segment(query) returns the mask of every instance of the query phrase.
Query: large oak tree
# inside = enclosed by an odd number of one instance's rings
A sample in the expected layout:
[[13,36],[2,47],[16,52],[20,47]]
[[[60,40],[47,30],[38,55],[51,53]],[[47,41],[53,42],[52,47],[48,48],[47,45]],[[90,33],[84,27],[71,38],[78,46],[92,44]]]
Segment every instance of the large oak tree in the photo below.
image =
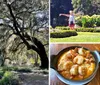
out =
[[[41,61],[41,68],[48,68],[48,59],[45,48],[45,45],[47,45],[49,40],[46,40],[45,44],[43,41],[43,39],[47,36],[49,35],[46,33],[48,35],[44,36],[46,34],[42,34],[43,37],[41,38],[40,39],[38,35],[41,31],[40,32],[40,28],[43,29],[41,28],[47,28],[48,26],[48,1],[46,0],[1,0],[0,3],[0,26],[1,26],[5,27],[8,31],[9,33],[9,37],[7,38],[9,38],[13,35],[14,35],[18,36],[21,40],[21,43],[20,41],[19,45],[24,44],[27,48],[27,50],[33,50],[38,53],[39,56]],[[48,29],[44,29],[46,30]],[[46,39],[48,39],[47,37]]]

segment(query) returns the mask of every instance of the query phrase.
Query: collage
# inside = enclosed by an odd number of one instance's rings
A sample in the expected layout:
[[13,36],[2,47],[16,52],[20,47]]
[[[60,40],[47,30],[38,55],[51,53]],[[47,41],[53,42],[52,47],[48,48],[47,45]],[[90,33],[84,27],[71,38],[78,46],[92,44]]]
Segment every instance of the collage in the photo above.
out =
[[0,85],[100,85],[100,0],[0,0]]

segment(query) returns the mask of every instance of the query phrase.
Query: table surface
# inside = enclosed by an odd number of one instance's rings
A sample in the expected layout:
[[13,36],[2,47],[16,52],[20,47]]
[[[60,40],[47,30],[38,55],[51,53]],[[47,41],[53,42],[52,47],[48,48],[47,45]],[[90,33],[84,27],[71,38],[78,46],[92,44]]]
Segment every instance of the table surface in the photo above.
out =
[[[50,55],[56,55],[63,49],[70,46],[82,46],[87,48],[91,50],[91,51],[95,51],[94,50],[100,51],[100,44],[51,44],[50,47]],[[54,70],[50,68],[50,85],[67,85],[65,84],[58,79]],[[87,84],[88,85],[100,85],[100,66],[99,64],[99,68],[96,74],[96,75],[92,81]]]

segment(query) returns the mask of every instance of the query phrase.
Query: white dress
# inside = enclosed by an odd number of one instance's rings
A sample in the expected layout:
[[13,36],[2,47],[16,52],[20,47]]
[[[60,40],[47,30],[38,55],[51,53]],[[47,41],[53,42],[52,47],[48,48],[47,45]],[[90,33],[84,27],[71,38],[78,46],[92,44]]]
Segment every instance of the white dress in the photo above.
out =
[[75,19],[74,15],[70,15],[69,18],[69,23],[70,25],[72,21],[75,25]]

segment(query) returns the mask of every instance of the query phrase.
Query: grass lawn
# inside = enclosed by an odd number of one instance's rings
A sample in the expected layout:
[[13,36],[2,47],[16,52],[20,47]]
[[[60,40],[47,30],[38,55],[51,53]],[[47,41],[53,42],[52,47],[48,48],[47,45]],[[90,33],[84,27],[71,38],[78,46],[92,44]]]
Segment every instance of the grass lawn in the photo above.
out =
[[76,32],[79,34],[77,36],[73,36],[64,38],[51,38],[50,41],[53,42],[100,42],[100,33],[96,33],[86,32]]

